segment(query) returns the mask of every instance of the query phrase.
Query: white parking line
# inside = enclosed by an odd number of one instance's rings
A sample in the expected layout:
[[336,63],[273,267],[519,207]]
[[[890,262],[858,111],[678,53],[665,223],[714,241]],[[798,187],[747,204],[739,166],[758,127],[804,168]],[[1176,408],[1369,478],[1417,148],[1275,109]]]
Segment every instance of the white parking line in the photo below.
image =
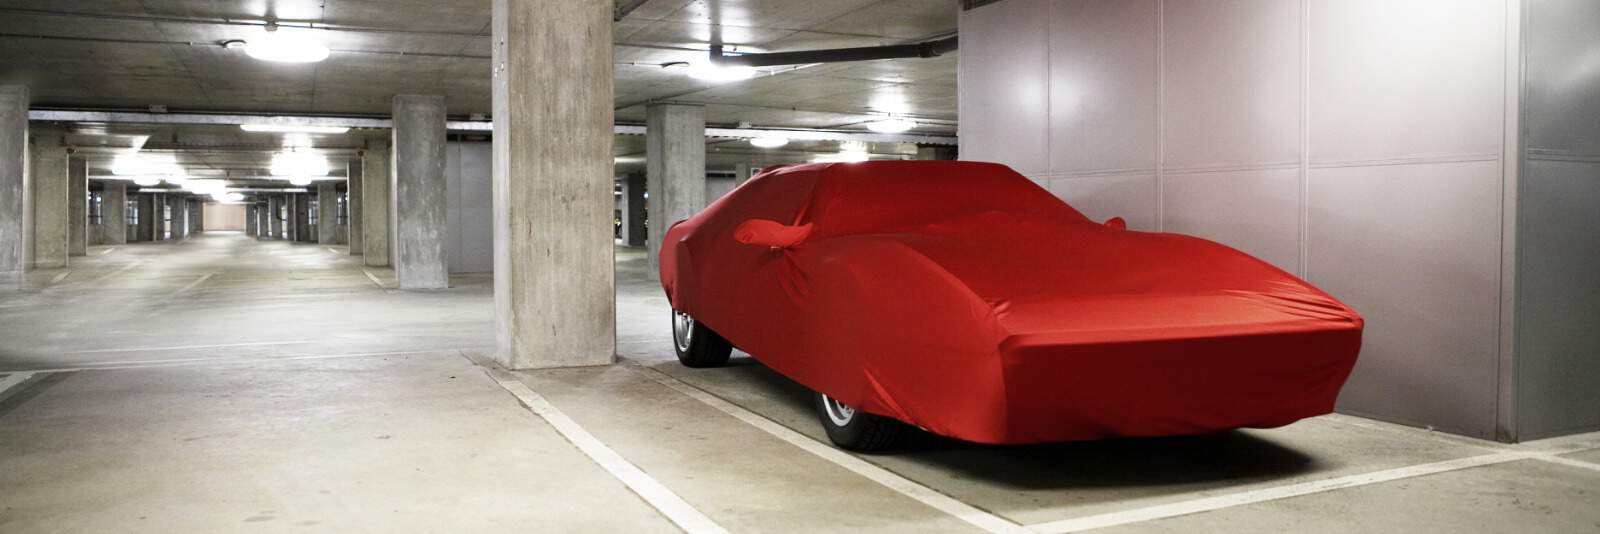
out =
[[543,397],[503,371],[484,367],[490,378],[514,396],[533,413],[543,419],[582,452],[687,533],[698,534],[727,533],[725,529],[607,446],[551,404]]
[[142,264],[144,260],[136,260],[120,268],[95,280],[94,284],[98,285]]
[[35,372],[17,372],[7,375],[4,379],[0,379],[0,399],[4,399],[12,388],[24,383],[34,376]]
[[1050,534],[1070,533],[1212,511],[1239,506],[1391,481],[1527,459],[1537,456],[1533,453],[1503,452],[1326,479],[1220,495],[1134,509],[1029,525],[1034,532]]
[[387,289],[384,285],[373,273],[368,270],[363,268],[362,271],[369,280],[375,285],[381,289]]
[[69,269],[56,276],[51,280],[50,285],[58,284],[73,272],[73,271]]
[[217,348],[224,348],[254,346],[267,346],[315,343],[311,341],[276,341],[274,342],[257,342],[222,344],[176,346],[142,347],[129,348],[101,349],[67,352],[66,354],[110,353],[131,352],[174,351],[183,350]]
[[764,417],[659,371],[627,361],[627,366],[655,381],[738,419],[803,450],[880,484],[910,498],[962,520],[987,532],[996,533],[1024,533],[1030,531],[1016,523],[967,504],[831,446],[817,441]]
[[173,367],[192,365],[209,365],[265,363],[287,361],[357,358],[387,356],[412,356],[445,353],[458,353],[461,348],[442,348],[422,350],[333,354],[310,354],[249,358],[191,358],[121,362],[107,362],[99,364],[88,364],[77,367],[42,369],[33,369],[20,372],[39,373],[52,373],[103,370],[116,370]]

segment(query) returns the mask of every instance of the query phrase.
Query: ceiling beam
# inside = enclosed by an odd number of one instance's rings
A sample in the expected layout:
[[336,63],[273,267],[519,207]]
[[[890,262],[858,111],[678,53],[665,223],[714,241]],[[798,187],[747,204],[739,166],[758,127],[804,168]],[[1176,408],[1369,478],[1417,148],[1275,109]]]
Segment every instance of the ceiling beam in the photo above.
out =
[[[230,114],[162,113],[116,111],[29,110],[29,119],[35,121],[193,125],[219,125],[264,124],[298,126],[326,126],[356,128],[389,129],[393,127],[392,120],[386,118],[358,117]],[[771,136],[800,140],[848,141],[958,145],[958,137],[915,134],[885,134],[868,132],[804,129],[706,128],[706,137],[750,138]],[[452,131],[465,132],[493,132],[493,121],[447,121],[447,128]],[[645,135],[644,125],[618,124],[613,127],[614,134],[631,135]]]

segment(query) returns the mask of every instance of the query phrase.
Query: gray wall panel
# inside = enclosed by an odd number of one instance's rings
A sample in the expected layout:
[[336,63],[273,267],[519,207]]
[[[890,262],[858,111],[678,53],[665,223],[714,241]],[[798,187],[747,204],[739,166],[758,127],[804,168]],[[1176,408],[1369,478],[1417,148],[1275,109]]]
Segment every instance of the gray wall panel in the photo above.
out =
[[1300,272],[1299,223],[1299,169],[1266,170],[1168,174],[1165,184],[1165,230],[1197,236],[1226,243],[1289,272]]
[[1047,114],[1048,0],[1008,0],[1001,3],[962,13],[960,19],[961,31],[984,36],[979,39],[963,39],[959,62],[961,134],[963,151],[982,155],[984,160],[1005,163],[1025,174],[1037,174],[1047,170],[1049,160],[1047,150]]
[[1461,163],[1320,169],[1311,173],[1309,196],[1307,279],[1357,310],[1367,319],[1363,349],[1357,367],[1340,398],[1340,410],[1473,436],[1492,437],[1494,430],[1498,352],[1500,244],[1499,240],[1500,166],[1498,162]]
[[1049,111],[1050,171],[1058,174],[1108,169],[1152,170],[1156,164],[1157,62],[1156,29],[1156,0],[1132,0],[1115,2],[1089,1],[1055,1],[1050,8],[1049,59]]
[[1168,169],[1294,163],[1299,161],[1300,87],[1300,6],[1297,1],[1269,0],[1248,0],[1233,2],[1164,2],[1162,63],[1163,165]]
[[488,273],[493,271],[493,221],[491,179],[491,143],[448,143],[446,174],[449,189],[447,195],[449,199],[448,214],[451,236],[448,246],[449,270],[452,274],[469,273]]
[[1154,207],[1157,193],[1155,176],[1151,174],[1136,174],[1055,178],[1048,182],[1050,191],[1078,209],[1085,215],[1097,222],[1102,222],[1113,217],[1122,217],[1131,230],[1153,231],[1157,222]]

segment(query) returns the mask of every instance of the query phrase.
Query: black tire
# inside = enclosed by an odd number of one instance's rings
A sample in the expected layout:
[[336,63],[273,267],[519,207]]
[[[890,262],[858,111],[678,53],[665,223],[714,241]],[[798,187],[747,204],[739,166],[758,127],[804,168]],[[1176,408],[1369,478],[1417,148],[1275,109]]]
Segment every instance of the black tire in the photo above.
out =
[[912,434],[912,427],[897,420],[860,411],[838,402],[821,393],[814,393],[815,405],[822,424],[830,440],[839,447],[858,452],[879,452],[897,448],[903,445]]
[[732,350],[731,343],[711,329],[684,313],[672,310],[672,320],[675,352],[681,364],[691,368],[705,368],[722,366],[728,361]]

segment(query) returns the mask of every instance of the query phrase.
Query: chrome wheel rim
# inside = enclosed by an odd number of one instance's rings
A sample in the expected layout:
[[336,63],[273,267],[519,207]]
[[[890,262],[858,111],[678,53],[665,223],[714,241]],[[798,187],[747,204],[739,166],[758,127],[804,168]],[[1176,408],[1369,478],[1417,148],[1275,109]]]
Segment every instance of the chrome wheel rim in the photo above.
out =
[[823,402],[826,414],[832,423],[837,426],[842,427],[848,425],[852,420],[857,411],[853,408],[845,405],[830,397],[823,395]]
[[692,340],[694,321],[688,314],[674,310],[673,313],[673,330],[675,341],[677,348],[680,352],[688,352]]

